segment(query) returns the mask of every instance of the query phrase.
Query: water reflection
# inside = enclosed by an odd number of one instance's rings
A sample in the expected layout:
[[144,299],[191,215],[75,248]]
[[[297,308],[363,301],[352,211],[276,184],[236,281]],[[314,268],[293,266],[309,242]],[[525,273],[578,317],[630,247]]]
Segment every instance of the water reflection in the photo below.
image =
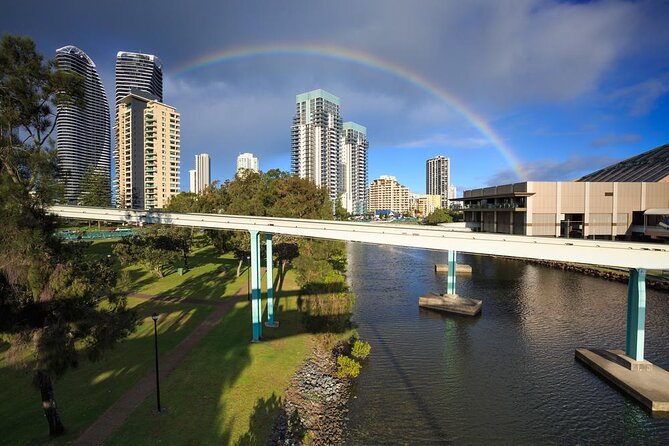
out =
[[[353,315],[361,336],[372,344],[373,350],[367,366],[358,381],[351,409],[351,444],[414,444],[555,443],[660,443],[669,437],[669,421],[650,418],[643,410],[574,361],[574,349],[579,346],[618,348],[624,345],[626,285],[509,260],[459,254],[458,262],[473,265],[472,276],[458,276],[458,293],[484,301],[481,317],[446,316],[417,307],[418,296],[428,291],[445,292],[446,276],[434,274],[433,263],[445,263],[445,253],[420,250],[349,244],[349,282],[357,297]],[[669,296],[648,290],[647,357],[666,368],[669,364]]]

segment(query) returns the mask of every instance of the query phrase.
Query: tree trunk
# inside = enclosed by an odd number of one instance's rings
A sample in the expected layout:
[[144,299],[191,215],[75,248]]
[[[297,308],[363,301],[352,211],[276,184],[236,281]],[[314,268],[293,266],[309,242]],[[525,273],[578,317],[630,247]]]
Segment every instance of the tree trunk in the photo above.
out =
[[235,277],[239,278],[241,274],[241,270],[243,263],[243,259],[240,259],[239,262],[237,270],[237,276]]
[[42,371],[38,371],[36,379],[41,395],[42,405],[49,427],[49,435],[52,437],[56,437],[61,435],[66,431],[62,423],[57,409],[52,382],[50,376]]
[[187,251],[183,251],[184,271],[188,271],[188,255]]

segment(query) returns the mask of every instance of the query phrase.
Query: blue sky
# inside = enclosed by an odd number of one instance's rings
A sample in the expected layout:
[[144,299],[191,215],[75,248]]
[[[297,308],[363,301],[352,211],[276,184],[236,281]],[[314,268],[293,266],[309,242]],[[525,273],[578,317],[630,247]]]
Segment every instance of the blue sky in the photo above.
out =
[[219,63],[179,73],[180,69],[200,57],[245,46],[322,45],[366,54],[407,71],[456,97],[474,113],[483,118],[516,157],[531,180],[569,180],[613,162],[669,142],[669,3],[657,1],[558,2],[533,0],[448,2],[444,1],[236,2],[63,1],[49,2],[3,0],[0,30],[34,37],[40,51],[52,57],[56,48],[69,44],[82,48],[96,63],[109,97],[113,101],[115,54],[120,50],[157,54],[164,63],[164,101],[176,107],[182,116],[182,188],[186,188],[195,153],[208,152],[212,158],[212,177],[223,180],[233,175],[237,153],[251,151],[260,158],[260,167],[289,169],[290,133],[295,94],[321,87],[340,97],[343,118],[367,126],[370,143],[369,180],[384,174],[393,175],[415,192],[425,192],[425,159],[440,154],[452,158],[452,182],[459,190],[519,180],[507,159],[500,154],[495,145],[445,100],[397,74],[349,61],[310,54],[267,54]]

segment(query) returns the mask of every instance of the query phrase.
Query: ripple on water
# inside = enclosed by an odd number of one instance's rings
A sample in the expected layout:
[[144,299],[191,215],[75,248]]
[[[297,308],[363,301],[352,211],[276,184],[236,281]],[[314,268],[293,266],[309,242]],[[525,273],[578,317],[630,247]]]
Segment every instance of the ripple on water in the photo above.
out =
[[[484,300],[482,316],[475,318],[442,315],[417,308],[418,296],[429,291],[444,292],[446,277],[434,274],[433,263],[445,263],[445,253],[420,250],[350,244],[348,278],[356,297],[354,320],[362,337],[373,345],[372,354],[356,384],[350,408],[350,444],[669,444],[669,420],[652,419],[638,406],[574,361],[574,348],[581,346],[619,348],[624,344],[626,301],[626,285],[510,260],[459,254],[458,262],[472,264],[472,276],[458,276],[458,293]],[[647,290],[647,357],[669,369],[669,295]]]

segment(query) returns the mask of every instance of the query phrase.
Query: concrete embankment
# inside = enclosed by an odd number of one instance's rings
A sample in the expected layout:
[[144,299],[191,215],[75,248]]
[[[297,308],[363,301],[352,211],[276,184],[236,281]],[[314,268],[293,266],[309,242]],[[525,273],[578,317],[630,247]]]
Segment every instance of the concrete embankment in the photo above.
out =
[[[610,269],[602,267],[594,267],[582,264],[551,261],[547,260],[521,259],[516,258],[513,260],[519,260],[528,263],[536,264],[564,270],[578,272],[587,275],[623,283],[627,283],[629,278],[629,273],[625,271]],[[650,275],[646,277],[646,284],[648,288],[656,289],[662,291],[669,291],[669,278],[658,277]]]

